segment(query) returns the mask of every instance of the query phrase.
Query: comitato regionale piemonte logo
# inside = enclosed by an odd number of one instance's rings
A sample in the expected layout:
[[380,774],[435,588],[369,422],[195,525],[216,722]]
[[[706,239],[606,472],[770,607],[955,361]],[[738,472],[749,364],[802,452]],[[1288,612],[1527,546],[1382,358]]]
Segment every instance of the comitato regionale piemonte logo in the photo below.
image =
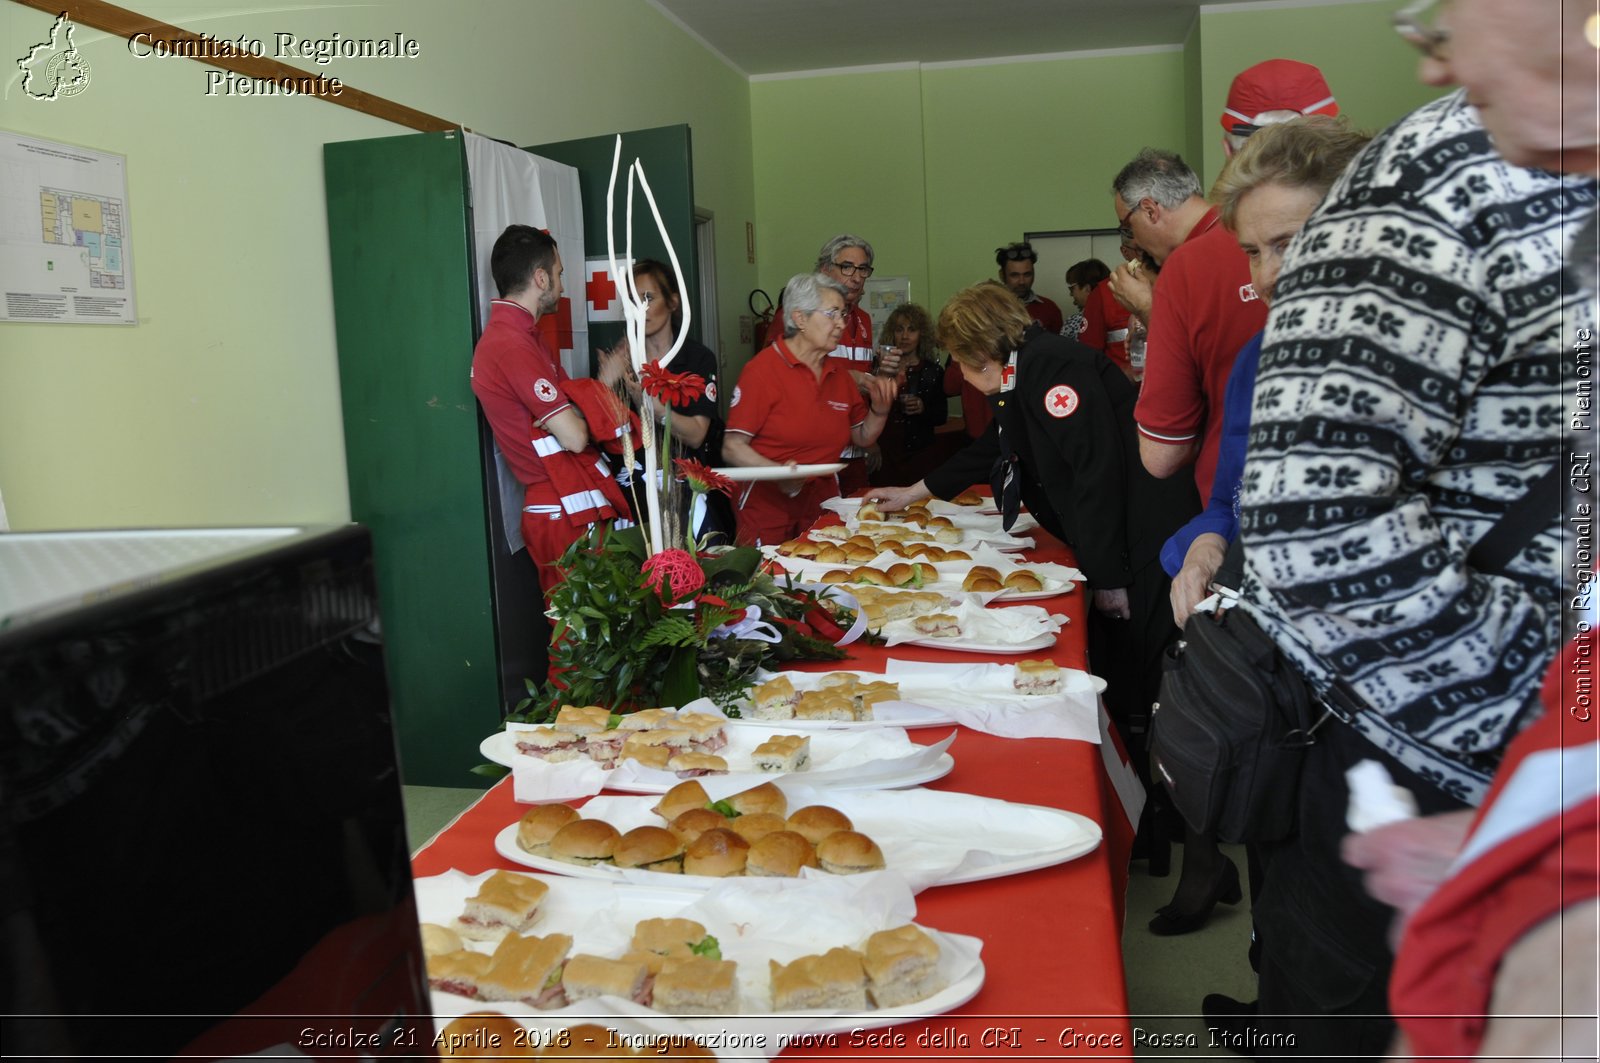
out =
[[23,75],[21,90],[31,99],[50,102],[80,94],[89,86],[91,73],[89,64],[73,42],[75,26],[64,11],[54,22],[48,39],[32,47],[16,62]]

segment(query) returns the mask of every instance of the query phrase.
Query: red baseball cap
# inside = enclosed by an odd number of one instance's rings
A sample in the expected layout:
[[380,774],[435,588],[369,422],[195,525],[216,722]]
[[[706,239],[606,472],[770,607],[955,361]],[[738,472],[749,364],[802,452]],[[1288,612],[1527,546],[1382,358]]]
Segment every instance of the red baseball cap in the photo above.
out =
[[1276,110],[1293,110],[1303,115],[1318,114],[1333,116],[1339,113],[1338,105],[1320,69],[1312,64],[1281,58],[1258,63],[1237,75],[1231,84],[1221,122],[1228,133],[1253,131],[1235,128],[1239,126],[1254,127],[1256,117],[1265,112]]

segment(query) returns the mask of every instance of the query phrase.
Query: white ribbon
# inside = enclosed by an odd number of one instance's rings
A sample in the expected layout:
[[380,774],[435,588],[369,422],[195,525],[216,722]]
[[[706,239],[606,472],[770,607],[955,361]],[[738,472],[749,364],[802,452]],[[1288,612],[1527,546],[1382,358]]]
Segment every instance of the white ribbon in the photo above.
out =
[[744,619],[729,624],[725,624],[713,630],[708,638],[727,637],[747,639],[775,644],[782,641],[782,635],[771,625],[760,620],[762,612],[759,606],[751,606],[746,608]]

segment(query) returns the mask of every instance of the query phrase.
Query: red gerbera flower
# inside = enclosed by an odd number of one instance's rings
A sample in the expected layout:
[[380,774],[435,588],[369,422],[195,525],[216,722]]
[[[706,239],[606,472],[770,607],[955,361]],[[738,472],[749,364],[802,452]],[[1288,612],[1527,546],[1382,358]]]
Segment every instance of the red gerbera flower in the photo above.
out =
[[673,461],[678,468],[680,476],[698,493],[705,493],[712,490],[721,491],[731,497],[735,492],[735,484],[733,480],[698,461],[691,459],[678,458]]
[[675,373],[660,366],[657,362],[649,361],[642,366],[641,387],[646,394],[670,406],[682,406],[700,397],[705,391],[705,379],[699,375],[689,372]]
[[646,578],[646,585],[655,590],[662,601],[669,603],[679,601],[693,594],[705,585],[706,579],[704,572],[691,553],[681,549],[668,549],[653,555],[645,560],[641,569]]

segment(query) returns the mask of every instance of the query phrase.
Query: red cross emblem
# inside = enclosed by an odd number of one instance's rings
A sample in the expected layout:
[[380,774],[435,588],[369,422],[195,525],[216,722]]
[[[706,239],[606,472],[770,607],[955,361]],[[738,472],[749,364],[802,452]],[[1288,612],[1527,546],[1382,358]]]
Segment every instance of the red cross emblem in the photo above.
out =
[[593,306],[596,311],[605,311],[617,294],[617,286],[611,279],[607,270],[601,270],[593,275],[586,283],[585,290],[586,298]]
[[1079,397],[1075,390],[1065,385],[1057,385],[1049,390],[1045,396],[1044,403],[1046,411],[1055,418],[1064,418],[1071,415],[1077,408],[1079,404]]
[[535,382],[533,389],[536,396],[543,402],[553,402],[557,396],[557,389],[548,379],[540,378]]
[[708,380],[705,389],[705,395],[710,401],[715,402],[717,398],[715,380]]

